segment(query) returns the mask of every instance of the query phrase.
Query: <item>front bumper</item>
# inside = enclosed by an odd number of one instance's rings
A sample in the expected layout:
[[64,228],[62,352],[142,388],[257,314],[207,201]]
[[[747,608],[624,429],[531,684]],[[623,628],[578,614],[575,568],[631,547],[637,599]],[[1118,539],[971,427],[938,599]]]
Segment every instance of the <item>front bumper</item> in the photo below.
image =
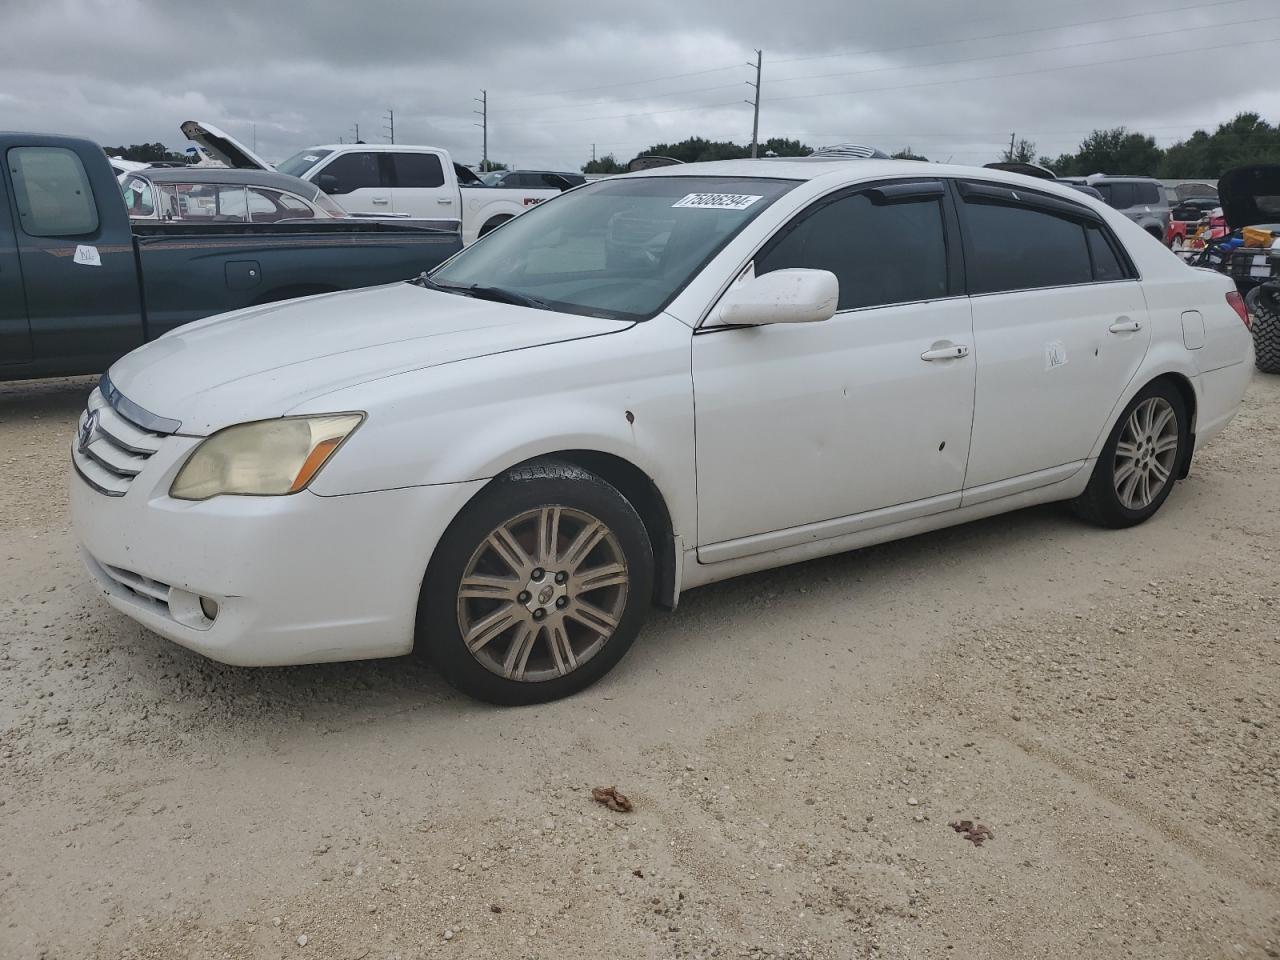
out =
[[[92,576],[110,604],[158,634],[215,660],[245,666],[281,665],[402,655],[411,651],[420,585],[432,552],[448,524],[485,481],[408,488],[345,496],[322,497],[307,491],[286,497],[221,496],[202,502],[178,501],[167,496],[174,475],[198,439],[174,436],[167,438],[122,495],[104,496],[73,468],[70,493],[72,524]],[[200,597],[217,603],[217,616],[210,622],[200,610]]]

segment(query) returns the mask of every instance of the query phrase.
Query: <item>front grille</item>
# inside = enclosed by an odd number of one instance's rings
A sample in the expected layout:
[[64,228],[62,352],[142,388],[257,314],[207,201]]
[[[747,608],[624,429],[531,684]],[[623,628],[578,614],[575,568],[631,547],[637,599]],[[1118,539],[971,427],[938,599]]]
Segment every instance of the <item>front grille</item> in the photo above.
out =
[[106,401],[101,388],[96,388],[90,396],[86,410],[80,417],[73,449],[73,462],[81,477],[96,490],[107,496],[123,496],[152,455],[158,451],[165,435],[145,429],[125,417]]

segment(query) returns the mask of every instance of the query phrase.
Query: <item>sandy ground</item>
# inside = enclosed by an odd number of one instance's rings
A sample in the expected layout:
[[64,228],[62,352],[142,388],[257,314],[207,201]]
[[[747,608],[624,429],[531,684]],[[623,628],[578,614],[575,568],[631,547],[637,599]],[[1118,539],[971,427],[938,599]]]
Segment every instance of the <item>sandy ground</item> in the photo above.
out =
[[[1231,430],[1205,451],[1155,521],[1129,532],[1084,527],[1060,508],[1042,508],[692,592],[675,614],[657,614],[621,667],[588,693],[550,706],[499,711],[456,696],[429,668],[409,660],[255,671],[211,664],[149,634],[98,600],[82,572],[65,513],[66,444],[90,384],[83,380],[0,386],[0,958],[687,958],[1227,958],[1280,955],[1280,380],[1258,374]],[[611,783],[632,797],[633,813],[614,813],[592,802],[589,787]],[[947,825],[958,818],[981,820],[995,835],[978,848]]]

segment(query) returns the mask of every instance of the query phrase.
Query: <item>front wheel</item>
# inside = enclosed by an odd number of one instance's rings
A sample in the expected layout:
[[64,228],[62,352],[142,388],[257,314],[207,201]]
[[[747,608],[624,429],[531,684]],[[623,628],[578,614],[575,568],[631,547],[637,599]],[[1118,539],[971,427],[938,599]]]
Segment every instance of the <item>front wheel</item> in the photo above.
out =
[[577,692],[603,676],[622,658],[640,629],[651,600],[653,571],[652,549],[642,520],[621,493],[595,475],[570,464],[546,461],[513,470],[495,482],[464,510],[443,537],[425,579],[419,607],[417,637],[453,685],[478,699],[505,705],[545,702]]
[[1189,424],[1185,401],[1174,385],[1163,381],[1148,385],[1129,403],[1112,432],[1096,464],[1086,491],[1072,503],[1077,513],[1085,519],[1103,526],[1121,528],[1136,525],[1150,518],[1166,500],[1180,473],[1189,440]]

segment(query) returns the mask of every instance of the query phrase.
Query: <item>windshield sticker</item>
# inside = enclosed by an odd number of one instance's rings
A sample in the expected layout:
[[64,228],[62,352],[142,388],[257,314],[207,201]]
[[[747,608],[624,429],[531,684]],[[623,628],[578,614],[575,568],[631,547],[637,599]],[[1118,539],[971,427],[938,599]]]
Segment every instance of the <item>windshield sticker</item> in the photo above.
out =
[[690,193],[672,205],[673,208],[693,208],[735,210],[744,210],[764,197],[757,195],[744,195],[709,193]]
[[318,161],[321,157],[314,155],[306,155],[303,159],[308,162],[313,163]]
[[99,251],[95,246],[89,245],[77,245],[73,259],[74,263],[82,265],[98,267],[102,266]]

